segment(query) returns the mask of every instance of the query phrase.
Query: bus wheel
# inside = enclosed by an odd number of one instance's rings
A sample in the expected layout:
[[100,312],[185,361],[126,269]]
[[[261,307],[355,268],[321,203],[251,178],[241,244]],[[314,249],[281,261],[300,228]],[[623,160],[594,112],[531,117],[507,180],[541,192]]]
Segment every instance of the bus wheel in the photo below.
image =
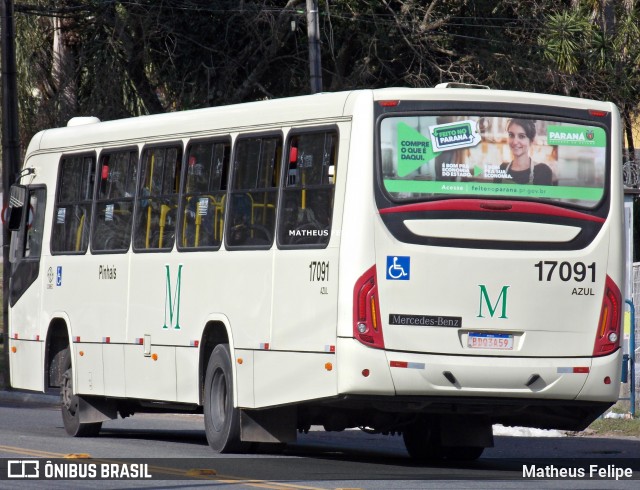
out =
[[482,454],[484,450],[484,447],[470,446],[462,446],[458,447],[446,447],[444,451],[445,455],[449,460],[466,461],[473,461],[479,458]]
[[233,386],[232,371],[229,348],[228,344],[219,344],[214,348],[208,363],[205,377],[204,394],[204,416],[206,436],[210,447],[217,452],[222,453],[239,452],[246,451],[251,444],[240,442],[240,411],[233,406]]
[[63,422],[65,430],[69,435],[76,437],[89,437],[98,435],[102,426],[102,422],[92,423],[81,423],[79,409],[80,397],[73,392],[73,377],[71,363],[71,356],[69,346],[62,353],[61,365],[64,372],[61,383],[61,409]]
[[443,458],[443,450],[441,445],[437,426],[428,422],[427,420],[420,418],[407,427],[403,433],[403,439],[407,450],[412,459],[419,460],[430,460]]

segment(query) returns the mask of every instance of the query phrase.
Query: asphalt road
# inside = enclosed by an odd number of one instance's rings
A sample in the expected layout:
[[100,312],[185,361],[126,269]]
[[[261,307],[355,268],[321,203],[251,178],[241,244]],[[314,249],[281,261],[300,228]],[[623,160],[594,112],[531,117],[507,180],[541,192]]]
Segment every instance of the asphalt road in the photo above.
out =
[[[401,438],[366,434],[358,430],[335,433],[316,431],[301,435],[297,443],[283,448],[259,448],[255,454],[223,456],[214,454],[207,445],[200,415],[141,414],[130,418],[106,422],[98,438],[72,438],[65,435],[55,397],[0,392],[0,488],[183,488],[199,488],[204,485],[233,489],[326,489],[515,488],[640,488],[640,482],[621,473],[631,471],[634,478],[640,478],[640,440],[585,437],[496,437],[495,447],[487,449],[480,460],[467,464],[440,462],[424,465],[417,464],[408,457]],[[97,475],[107,465],[125,462],[129,471],[144,468],[153,478],[92,481],[70,478],[70,466],[93,465]],[[40,474],[44,474],[47,460],[65,479],[33,480],[7,479],[10,461],[38,461]],[[557,476],[551,479],[533,478],[546,475]],[[565,476],[573,473],[578,476],[574,480]]]

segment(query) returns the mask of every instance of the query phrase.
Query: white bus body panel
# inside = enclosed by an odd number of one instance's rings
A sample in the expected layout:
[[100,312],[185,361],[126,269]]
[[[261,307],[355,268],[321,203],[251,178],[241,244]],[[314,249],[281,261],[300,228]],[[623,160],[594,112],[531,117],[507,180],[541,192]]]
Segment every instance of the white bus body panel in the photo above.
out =
[[[9,308],[9,353],[11,386],[15,388],[38,391],[44,391],[44,346],[49,319],[44,311],[44,293],[48,283],[48,276],[47,269],[41,260],[38,277],[16,304]],[[41,169],[42,182],[55,182],[56,177],[55,166],[46,166],[51,161],[48,155],[26,156],[25,165]],[[44,235],[49,237],[52,211],[47,205],[47,214],[44,225]],[[47,187],[48,201],[51,200],[52,189]],[[45,243],[42,250],[43,256],[48,248],[48,243]],[[12,352],[15,346],[16,352]]]
[[254,387],[255,391],[255,407],[261,407],[274,406],[299,401],[312,400],[336,395],[337,389],[335,362],[335,355],[331,354],[314,353],[312,354],[299,352],[255,351],[254,356],[256,366]]
[[395,386],[392,378],[386,353],[382,350],[369,348],[351,338],[338,338],[337,360],[339,368],[338,387],[341,394],[378,395],[390,396],[395,395]]
[[145,356],[142,351],[142,346],[129,344],[124,347],[125,363],[125,375],[126,397],[156,400],[177,401],[176,358],[176,347],[151,344],[152,356]]
[[200,400],[198,389],[199,389],[199,383],[198,376],[193,374],[198,372],[199,364],[199,349],[190,347],[177,347],[175,350],[176,366],[176,400],[186,403],[194,404],[198,404]]
[[[8,340],[11,359],[10,379],[11,385],[14,388],[37,391],[44,391],[43,364],[43,359],[44,355],[43,348],[44,342],[34,341],[16,340],[12,338]],[[15,347],[16,352],[12,352]]]
[[124,381],[126,377],[125,350],[125,344],[102,344],[103,353],[104,373],[104,395],[106,396],[122,398],[126,397],[126,387]]
[[[583,388],[576,398],[576,400],[580,400],[610,402],[614,401],[618,398],[620,385],[622,367],[623,351],[620,349],[612,355],[592,358],[591,370]],[[606,379],[611,379],[610,383],[603,382]]]
[[350,259],[341,261],[339,272],[339,286],[340,290],[338,312],[337,337],[353,338],[353,288],[358,278],[375,263],[374,235],[375,203],[373,195],[374,168],[370,151],[374,144],[373,119],[373,100],[367,93],[352,96],[348,101],[348,109],[354,113],[351,130],[351,139],[359,144],[350,144],[346,179],[346,186],[343,199],[343,214],[340,255]]
[[[510,358],[467,356],[459,357],[434,355],[403,353],[388,353],[389,361],[407,362],[409,367],[391,368],[397,395],[418,395],[427,392],[440,395],[455,395],[462,392],[466,396],[521,397],[534,395],[538,398],[574,399],[584,386],[588,373],[565,373],[575,367],[591,367],[591,360],[587,358],[558,359],[540,358]],[[443,372],[451,372],[457,381],[455,385],[445,378]],[[538,375],[539,379],[527,388],[526,384],[533,375]]]
[[101,395],[105,393],[105,388],[103,366],[103,352],[102,345],[98,343],[92,344],[85,343],[81,345],[77,346],[75,360],[75,382],[74,386],[77,392]]
[[[378,349],[371,349],[351,339],[339,339],[338,361],[340,367],[339,390],[341,394],[363,395],[406,396],[423,396],[426,392],[433,396],[462,397],[530,398],[564,400],[608,401],[618,396],[622,354],[620,350],[611,355],[597,358],[509,358],[469,356],[464,357],[403,352],[388,352]],[[456,381],[453,385],[444,375],[445,371],[454,374]],[[588,368],[590,372],[572,372],[574,368]],[[527,383],[536,374],[539,378],[527,388]],[[390,367],[397,363],[405,363],[400,367]]]
[[254,388],[255,384],[254,379],[255,370],[254,355],[255,351],[246,349],[235,349],[233,359],[233,363],[235,371],[234,376],[235,383],[234,387],[235,393],[234,392],[236,406],[243,408],[255,408],[255,403]]
[[274,253],[273,271],[274,279],[272,287],[273,295],[273,313],[270,348],[274,350],[310,352],[335,352],[339,292],[340,248],[342,241],[344,196],[348,169],[351,165],[348,159],[351,137],[351,125],[344,122],[338,122],[339,139],[333,214],[330,239],[327,248],[291,250]]
[[[412,351],[470,356],[487,355],[502,357],[560,357],[590,356],[593,351],[596,327],[600,314],[604,291],[605,271],[596,270],[596,282],[581,285],[571,282],[538,280],[539,271],[534,265],[540,261],[576,262],[606,264],[609,240],[608,230],[604,229],[588,249],[568,252],[483,250],[480,257],[476,249],[447,248],[395,243],[383,230],[384,224],[377,227],[376,244],[382,320],[386,348],[391,350]],[[490,350],[471,349],[467,341],[469,332],[491,332],[513,334],[513,350]],[[410,256],[410,280],[387,280],[387,256]],[[456,317],[456,323],[449,326],[398,324],[390,324],[390,316],[397,319],[401,316],[426,315],[443,319]],[[566,310],[574,312],[570,322],[566,316]]]

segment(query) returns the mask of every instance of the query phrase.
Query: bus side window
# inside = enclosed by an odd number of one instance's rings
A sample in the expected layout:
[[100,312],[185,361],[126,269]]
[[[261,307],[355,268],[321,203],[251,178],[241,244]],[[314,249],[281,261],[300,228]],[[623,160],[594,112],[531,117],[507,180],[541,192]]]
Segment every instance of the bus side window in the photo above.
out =
[[95,157],[91,155],[64,156],[61,161],[57,188],[51,244],[51,252],[67,254],[85,253],[88,247],[95,176]]
[[20,227],[12,232],[11,236],[10,255],[11,264],[23,259],[39,259],[41,255],[43,235],[45,206],[46,202],[46,188],[42,187],[28,188],[28,201],[24,206],[24,210],[27,214],[25,223],[20,223]]
[[285,248],[292,248],[310,246],[326,246],[330,238],[337,154],[337,132],[333,130],[320,132],[298,134],[291,137],[288,146],[288,172],[279,213],[278,244]]
[[29,207],[27,217],[27,222],[26,237],[23,256],[26,258],[39,259],[41,255],[42,249],[46,195],[46,188],[35,188],[29,190]]
[[187,154],[182,203],[182,217],[180,221],[180,233],[178,243],[180,249],[208,249],[220,247],[222,239],[226,198],[226,190],[230,159],[230,143],[226,141],[207,141],[194,143],[189,146]]
[[134,250],[139,251],[159,250],[170,251],[173,247],[176,227],[179,181],[182,153],[182,148],[178,146],[164,146],[144,149],[141,160],[140,174],[134,230]]
[[273,242],[275,228],[277,196],[282,148],[282,139],[278,136],[239,138],[236,143],[231,190],[229,194],[229,210],[225,236],[226,244],[231,247],[270,248]]
[[130,246],[133,209],[133,201],[135,190],[137,171],[138,153],[135,149],[109,153],[103,153],[100,158],[98,177],[99,181],[96,199],[96,209],[93,224],[91,244],[93,252],[114,251],[125,252]]
[[46,186],[29,186],[27,201],[24,205],[24,212],[18,229],[12,231],[10,244],[11,278],[8,294],[9,304],[13,307],[20,298],[36,280],[38,276],[42,251],[46,201]]

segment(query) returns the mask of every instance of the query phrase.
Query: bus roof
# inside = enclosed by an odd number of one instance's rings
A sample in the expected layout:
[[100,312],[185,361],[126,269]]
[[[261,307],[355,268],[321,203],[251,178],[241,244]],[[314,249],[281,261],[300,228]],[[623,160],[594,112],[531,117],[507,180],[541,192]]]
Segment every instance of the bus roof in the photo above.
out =
[[[318,94],[245,103],[100,122],[95,118],[86,118],[83,124],[41,131],[33,137],[27,150],[27,155],[37,151],[80,150],[86,147],[110,146],[117,142],[118,146],[148,142],[173,140],[210,135],[217,131],[232,132],[250,129],[254,127],[283,127],[294,123],[299,126],[307,122],[316,125],[324,120],[331,121],[352,115],[357,101],[412,100],[487,101],[514,103],[523,103],[523,93],[498,90],[481,90],[469,88],[385,88],[380,89]],[[526,103],[545,105],[559,105],[564,107],[616,111],[612,103],[542,94],[526,93]]]

